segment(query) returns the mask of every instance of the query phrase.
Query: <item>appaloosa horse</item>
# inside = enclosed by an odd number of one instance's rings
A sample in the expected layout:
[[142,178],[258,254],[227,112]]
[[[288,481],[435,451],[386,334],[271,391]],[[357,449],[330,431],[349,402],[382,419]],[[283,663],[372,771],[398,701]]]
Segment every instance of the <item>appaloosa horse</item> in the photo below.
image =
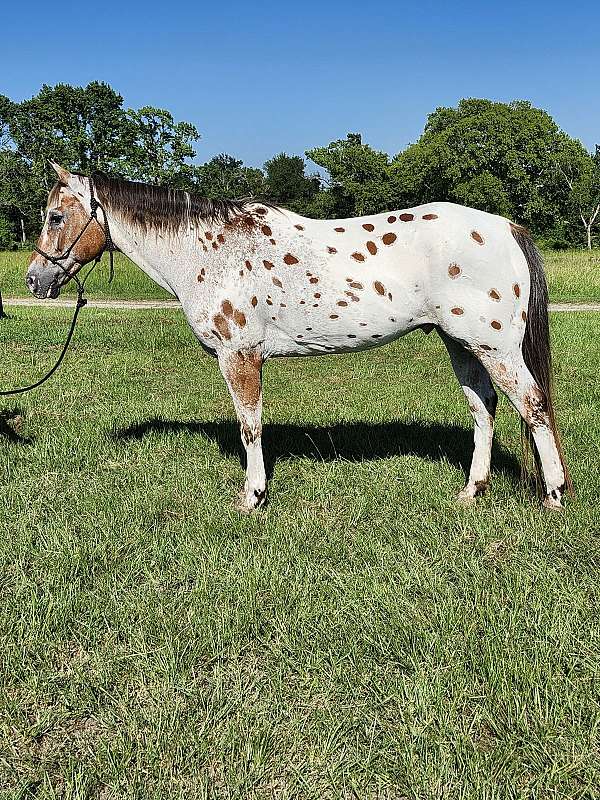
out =
[[242,501],[243,511],[263,505],[267,490],[261,443],[261,368],[266,358],[340,353],[380,346],[418,328],[440,332],[475,422],[474,453],[468,481],[458,498],[468,503],[485,490],[489,481],[494,418],[497,398],[491,379],[508,397],[528,427],[536,446],[546,490],[544,506],[559,509],[568,480],[553,411],[546,283],[540,257],[526,230],[501,217],[444,202],[354,219],[312,220],[262,202],[207,200],[182,191],[113,179],[98,173],[89,178],[53,165],[60,179],[49,194],[47,219],[37,246],[51,256],[65,251],[89,221],[94,192],[102,208],[60,266],[34,253],[27,274],[27,284],[36,297],[58,297],[61,286],[105,248],[104,213],[115,244],[161,286],[178,298],[191,327],[204,349],[216,357],[234,402],[247,455],[247,469]]

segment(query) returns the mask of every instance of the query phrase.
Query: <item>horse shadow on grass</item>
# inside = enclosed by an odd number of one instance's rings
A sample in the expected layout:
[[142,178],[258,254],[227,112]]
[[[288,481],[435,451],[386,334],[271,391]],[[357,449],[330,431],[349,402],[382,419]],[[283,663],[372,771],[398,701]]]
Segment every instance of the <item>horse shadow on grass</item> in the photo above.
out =
[[[383,459],[395,456],[414,456],[430,461],[446,461],[460,468],[468,476],[473,449],[473,434],[471,429],[451,424],[429,423],[422,421],[405,422],[393,420],[388,422],[352,421],[320,426],[289,423],[266,423],[263,429],[263,448],[267,475],[271,477],[278,460],[294,458],[307,458],[327,462],[339,460],[358,462]],[[237,457],[244,467],[245,457],[237,423],[227,419],[212,421],[181,421],[157,418],[151,418],[123,428],[114,429],[112,436],[116,441],[142,440],[145,436],[155,433],[179,433],[198,434],[217,444],[222,455]],[[499,444],[494,443],[492,454],[492,471],[504,473],[511,479],[518,480],[521,473],[520,465],[515,456]]]

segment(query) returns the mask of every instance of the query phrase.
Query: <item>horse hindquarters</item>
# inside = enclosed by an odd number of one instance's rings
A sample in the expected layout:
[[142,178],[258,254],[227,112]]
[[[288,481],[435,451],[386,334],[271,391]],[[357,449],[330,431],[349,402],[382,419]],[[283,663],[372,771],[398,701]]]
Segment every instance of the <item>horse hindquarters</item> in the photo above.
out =
[[[481,363],[495,383],[504,392],[521,416],[534,442],[539,458],[539,468],[546,487],[545,507],[560,508],[562,495],[570,483],[562,453],[552,402],[550,342],[548,320],[548,295],[541,259],[532,241],[523,229],[511,225],[513,236],[522,252],[515,251],[514,245],[504,253],[512,268],[496,275],[506,279],[506,274],[517,276],[517,282],[501,287],[476,286],[474,281],[462,292],[461,300],[442,310],[440,326],[446,336],[458,341]],[[528,295],[529,300],[526,311],[523,302]],[[526,292],[528,282],[531,290]]]

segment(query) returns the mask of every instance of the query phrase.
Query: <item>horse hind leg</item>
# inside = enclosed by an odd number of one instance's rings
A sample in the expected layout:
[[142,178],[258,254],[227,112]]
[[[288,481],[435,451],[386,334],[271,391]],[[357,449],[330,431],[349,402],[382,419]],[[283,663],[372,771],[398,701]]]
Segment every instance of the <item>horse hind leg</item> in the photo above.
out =
[[468,350],[442,331],[439,333],[447,349],[456,376],[465,394],[474,422],[474,450],[467,483],[458,496],[458,501],[466,505],[474,503],[476,497],[485,493],[489,484],[494,425],[497,402],[497,395],[488,373],[482,364]]
[[539,459],[539,466],[545,486],[544,507],[551,509],[563,509],[561,499],[567,487],[567,478],[558,437],[551,410],[551,401],[542,390],[525,363],[521,350],[519,349],[504,358],[498,356],[492,357],[487,353],[481,357],[497,385],[501,388],[522,418],[533,438]]

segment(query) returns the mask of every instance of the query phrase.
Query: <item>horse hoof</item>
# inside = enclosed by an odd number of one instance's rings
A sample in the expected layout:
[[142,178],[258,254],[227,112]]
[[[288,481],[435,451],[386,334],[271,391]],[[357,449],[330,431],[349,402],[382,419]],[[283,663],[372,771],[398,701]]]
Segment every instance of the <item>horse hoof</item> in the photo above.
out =
[[456,499],[456,503],[460,506],[465,507],[469,507],[475,505],[476,501],[476,497],[468,493],[463,490],[458,495]]
[[544,509],[551,511],[558,512],[562,512],[565,510],[564,507],[560,501],[548,496],[543,500],[542,505]]
[[235,504],[235,510],[242,514],[248,515],[264,506],[266,502],[266,498],[267,494],[265,489],[261,492],[255,491],[248,497],[244,488],[240,490],[237,501]]

